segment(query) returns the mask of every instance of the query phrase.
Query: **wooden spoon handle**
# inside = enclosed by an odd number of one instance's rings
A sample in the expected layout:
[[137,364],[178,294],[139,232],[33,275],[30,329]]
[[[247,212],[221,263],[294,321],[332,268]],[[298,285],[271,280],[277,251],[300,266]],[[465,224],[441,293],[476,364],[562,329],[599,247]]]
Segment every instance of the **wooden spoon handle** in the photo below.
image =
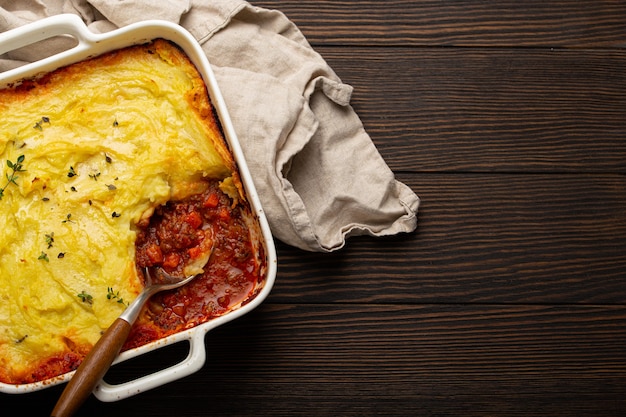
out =
[[117,356],[128,336],[131,326],[128,322],[119,317],[107,330],[88,354],[83,361],[67,385],[51,414],[51,417],[67,417],[72,416],[90,395],[95,387],[104,376],[112,363]]

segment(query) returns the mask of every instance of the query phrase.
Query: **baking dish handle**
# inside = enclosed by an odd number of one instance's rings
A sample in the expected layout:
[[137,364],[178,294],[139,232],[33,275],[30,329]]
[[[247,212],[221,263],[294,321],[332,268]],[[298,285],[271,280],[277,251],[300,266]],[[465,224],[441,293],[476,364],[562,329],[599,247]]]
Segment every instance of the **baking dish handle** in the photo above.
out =
[[200,370],[204,364],[206,359],[206,350],[204,342],[205,332],[192,332],[188,340],[189,344],[189,352],[186,358],[180,362],[167,368],[139,378],[126,382],[118,384],[110,384],[102,380],[92,393],[101,401],[106,402],[112,402],[127,398],[174,381],[192,374]]
[[38,69],[43,67],[52,62],[57,61],[61,58],[88,50],[91,47],[98,42],[98,35],[89,30],[83,21],[78,15],[70,14],[61,14],[42,19],[8,31],[0,34],[0,55],[52,38],[57,37],[69,36],[75,40],[77,44],[75,46],[48,57],[24,65],[18,68],[3,72],[3,77],[10,77],[12,72],[25,72],[31,69]]

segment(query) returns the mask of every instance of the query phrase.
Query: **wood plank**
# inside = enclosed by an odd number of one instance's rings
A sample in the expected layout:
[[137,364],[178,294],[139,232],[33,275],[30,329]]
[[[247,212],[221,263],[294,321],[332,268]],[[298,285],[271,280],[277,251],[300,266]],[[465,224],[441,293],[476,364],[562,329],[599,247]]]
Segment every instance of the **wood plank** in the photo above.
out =
[[272,296],[273,302],[340,303],[460,303],[477,302],[500,303],[623,303],[626,298],[626,176],[492,175],[402,174],[397,177],[412,188],[422,199],[417,232],[385,239],[373,238],[351,239],[343,250],[330,254],[311,254],[282,245],[278,247],[279,267],[276,288]]
[[[209,333],[206,338],[208,361],[204,368],[186,379],[121,402],[102,404],[91,398],[80,413],[85,416],[173,416],[184,401],[185,416],[228,415],[244,416],[277,415],[281,416],[366,415],[405,416],[418,414],[483,416],[488,415],[530,416],[534,415],[571,416],[575,415],[616,416],[626,408],[626,349],[626,308],[591,306],[465,306],[435,305],[420,306],[340,305],[277,305],[267,303],[249,315]],[[42,415],[51,408],[59,390],[55,388],[25,397],[2,395],[3,405],[9,409],[23,409],[24,400],[28,398],[30,415]],[[114,368],[117,378],[131,377],[161,359],[147,356]]]
[[352,103],[379,149],[393,169],[428,172],[454,171],[465,172],[607,172],[626,173],[626,51],[523,50],[462,49],[384,48],[345,48],[325,47],[318,50],[344,81],[355,88]]
[[296,23],[311,43],[316,46],[323,45],[448,46],[566,47],[605,48],[626,46],[626,3],[619,1],[584,1],[568,0],[547,2],[538,0],[525,1],[507,0],[495,2],[486,2],[478,0],[388,1],[370,1],[350,0],[338,1],[304,0],[294,1],[265,0],[253,1],[254,5],[280,10]]

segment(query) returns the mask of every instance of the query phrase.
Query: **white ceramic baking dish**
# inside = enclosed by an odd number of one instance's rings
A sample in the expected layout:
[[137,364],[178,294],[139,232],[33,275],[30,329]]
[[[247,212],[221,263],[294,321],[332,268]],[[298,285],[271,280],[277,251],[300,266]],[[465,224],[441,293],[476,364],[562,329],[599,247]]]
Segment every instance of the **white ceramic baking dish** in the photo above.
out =
[[[0,34],[0,55],[28,46],[47,39],[60,36],[73,38],[76,46],[57,54],[0,74],[0,88],[23,79],[28,78],[117,49],[161,38],[174,42],[186,53],[202,75],[238,168],[253,214],[258,218],[260,226],[256,239],[266,257],[265,278],[257,295],[248,303],[224,315],[192,328],[140,347],[120,353],[116,364],[163,347],[181,342],[188,342],[189,352],[183,360],[170,367],[130,381],[118,384],[109,384],[102,380],[93,393],[101,401],[116,401],[168,383],[196,372],[204,365],[206,357],[205,336],[208,331],[247,313],[262,303],[272,289],[276,272],[276,256],[272,236],[224,102],[211,67],[200,46],[190,33],[178,25],[163,21],[145,21],[103,34],[93,34],[77,15],[63,14],[44,19],[10,31]],[[71,372],[52,379],[34,383],[18,385],[0,383],[0,392],[11,393],[28,393],[68,381],[73,376]]]

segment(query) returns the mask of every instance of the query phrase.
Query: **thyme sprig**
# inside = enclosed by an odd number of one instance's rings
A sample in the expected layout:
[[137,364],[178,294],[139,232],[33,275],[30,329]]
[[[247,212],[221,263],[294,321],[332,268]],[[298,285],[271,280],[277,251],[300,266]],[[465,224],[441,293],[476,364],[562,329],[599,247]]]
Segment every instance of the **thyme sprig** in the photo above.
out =
[[77,297],[82,300],[81,301],[90,305],[94,304],[93,303],[93,299],[92,295],[88,294],[87,292],[83,290],[81,293],[77,294]]
[[41,131],[43,130],[43,123],[50,124],[50,120],[48,117],[44,116],[45,117],[42,117],[40,121],[36,122],[33,127],[34,128]]
[[113,300],[117,299],[117,303],[128,305],[120,296],[120,295],[119,291],[115,292],[112,287],[107,287],[107,299],[112,300]]
[[48,250],[49,249],[53,246],[54,240],[54,232],[52,232],[48,234],[45,234],[45,239],[47,246]]
[[13,162],[7,159],[7,167],[11,170],[11,174],[7,173],[5,174],[7,181],[4,187],[0,188],[0,200],[1,200],[7,187],[11,184],[17,185],[17,181],[18,177],[17,173],[26,171],[23,167],[23,163],[25,159],[25,155],[20,155],[16,160],[16,162]]

